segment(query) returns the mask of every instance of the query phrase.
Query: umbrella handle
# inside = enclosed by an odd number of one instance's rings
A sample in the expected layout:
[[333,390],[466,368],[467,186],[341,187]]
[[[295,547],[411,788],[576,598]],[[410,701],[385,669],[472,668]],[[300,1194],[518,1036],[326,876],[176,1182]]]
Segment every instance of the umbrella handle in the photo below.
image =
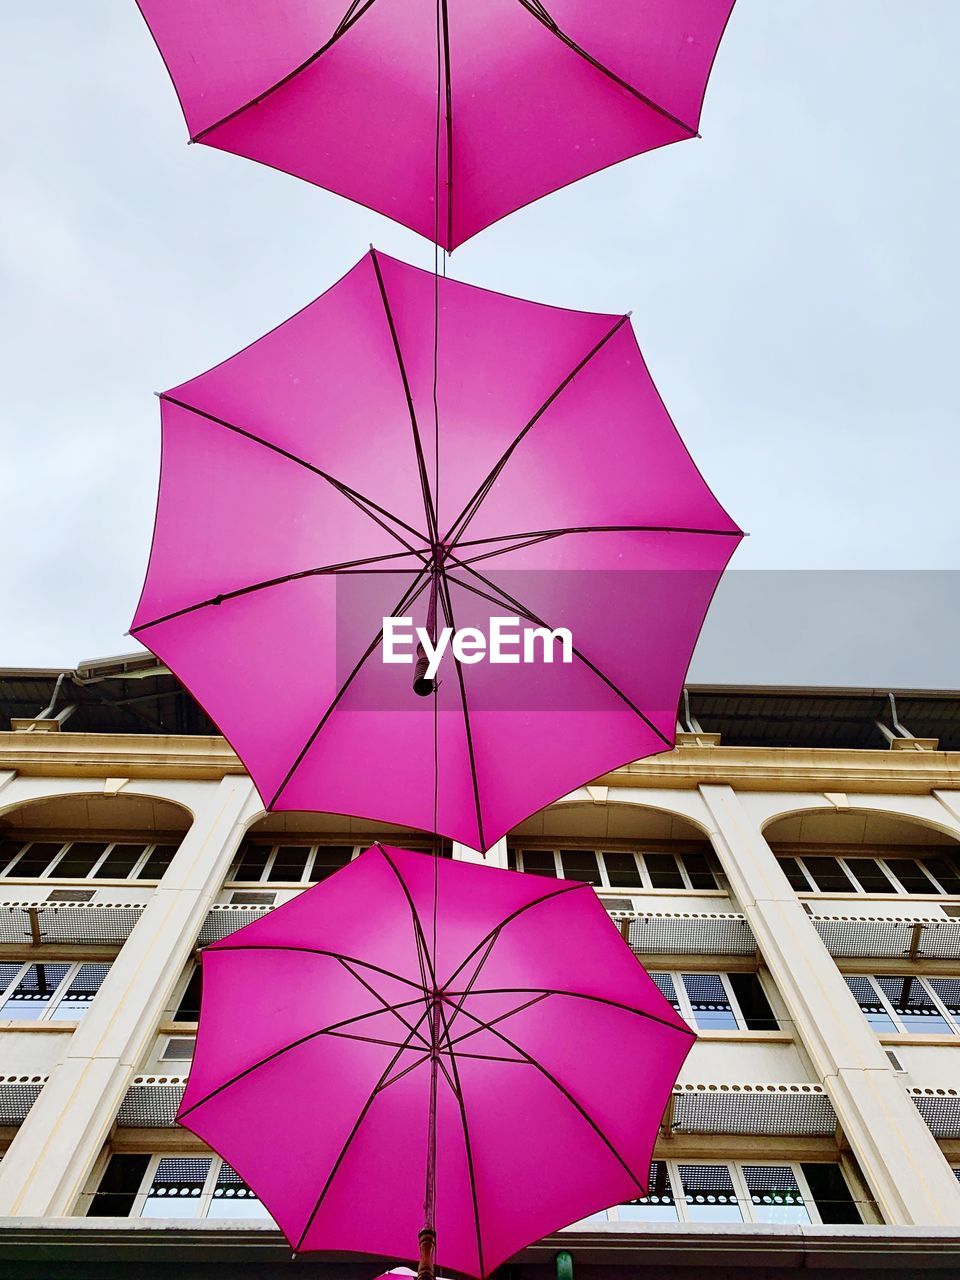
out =
[[425,1227],[420,1230],[418,1237],[419,1243],[419,1260],[417,1274],[417,1280],[435,1280],[435,1266],[436,1232],[433,1228]]

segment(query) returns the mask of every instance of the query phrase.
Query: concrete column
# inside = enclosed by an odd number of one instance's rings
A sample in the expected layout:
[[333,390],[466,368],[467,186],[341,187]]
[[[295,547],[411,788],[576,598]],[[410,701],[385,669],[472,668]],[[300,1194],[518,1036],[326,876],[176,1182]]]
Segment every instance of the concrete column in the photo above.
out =
[[487,850],[485,854],[457,842],[453,843],[452,855],[454,859],[486,865],[494,867],[507,868],[507,846],[506,837],[503,837]]
[[260,810],[261,804],[248,777],[234,776],[204,785],[192,825],[91,1006],[74,1033],[65,1060],[53,1072],[0,1165],[0,1216],[53,1217],[69,1215],[113,1124],[121,1102],[195,943],[202,923],[219,890],[249,819]]
[[960,1187],[931,1134],[897,1077],[838,969],[781,870],[770,847],[729,785],[699,786],[713,821],[713,845],[794,1024],[794,1028],[835,1108],[840,1125],[855,1154],[885,1222],[900,1225],[956,1225],[960,1220]]

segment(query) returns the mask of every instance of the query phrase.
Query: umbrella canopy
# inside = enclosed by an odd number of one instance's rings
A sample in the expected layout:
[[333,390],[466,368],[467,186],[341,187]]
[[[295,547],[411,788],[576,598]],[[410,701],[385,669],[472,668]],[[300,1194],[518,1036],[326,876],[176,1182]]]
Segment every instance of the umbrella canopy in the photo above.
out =
[[[435,831],[484,850],[519,821],[603,772],[673,746],[681,686],[710,598],[741,533],[713,496],[684,447],[649,376],[627,317],[576,312],[528,303],[434,276],[372,252],[321,298],[238,355],[161,396],[163,443],[158,509],[148,573],[131,632],[179,676],[238,751],[268,809],[333,811]],[[531,662],[459,661],[446,649],[434,699],[412,694],[413,667],[385,661],[384,619],[403,616],[425,629],[432,596],[442,625],[489,635],[498,617],[570,631],[571,647],[549,664],[536,644]]]
[[175,85],[192,140],[245,156],[307,180],[386,214],[450,249],[505,215],[579,178],[639,153],[696,136],[708,76],[734,0],[433,0],[197,0],[137,0]]
[[482,1277],[529,1242],[611,1204],[645,1194],[651,1155],[665,1104],[695,1036],[635,959],[589,886],[573,882],[547,884],[533,877],[376,845],[333,876],[268,915],[203,950],[203,993],[196,1052],[178,1120],[219,1152],[260,1197],[296,1251],[344,1250],[415,1259],[418,1233],[425,1220],[436,1230],[438,1263],[442,1268]]

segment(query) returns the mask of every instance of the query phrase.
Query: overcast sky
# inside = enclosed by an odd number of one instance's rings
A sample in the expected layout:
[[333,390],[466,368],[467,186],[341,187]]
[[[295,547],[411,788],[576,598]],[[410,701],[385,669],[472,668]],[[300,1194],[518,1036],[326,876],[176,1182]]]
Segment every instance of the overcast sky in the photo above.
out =
[[[454,254],[450,273],[475,283],[556,304],[611,312],[630,309],[643,351],[674,418],[715,492],[750,536],[735,557],[738,570],[955,570],[960,542],[958,415],[958,0],[739,0],[707,93],[702,139],[641,157],[556,194],[492,227]],[[373,244],[419,265],[432,265],[432,246],[380,216],[253,163],[203,147],[188,147],[174,92],[133,0],[8,1],[0,7],[0,97],[5,125],[0,152],[0,529],[3,551],[0,665],[56,666],[136,648],[124,635],[138,597],[151,533],[159,452],[157,390],[180,382],[233,352],[319,294]],[[699,679],[956,686],[957,592],[949,575],[913,575],[907,602],[894,593],[907,576],[790,577],[743,573],[705,634],[695,671]]]

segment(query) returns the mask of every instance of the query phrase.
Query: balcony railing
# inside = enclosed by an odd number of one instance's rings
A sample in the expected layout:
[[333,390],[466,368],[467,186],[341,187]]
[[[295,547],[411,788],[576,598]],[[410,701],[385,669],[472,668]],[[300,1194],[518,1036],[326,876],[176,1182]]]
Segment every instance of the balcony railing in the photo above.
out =
[[66,944],[120,946],[124,943],[146,908],[146,903],[57,903],[21,901],[0,904],[0,943],[21,945]]

